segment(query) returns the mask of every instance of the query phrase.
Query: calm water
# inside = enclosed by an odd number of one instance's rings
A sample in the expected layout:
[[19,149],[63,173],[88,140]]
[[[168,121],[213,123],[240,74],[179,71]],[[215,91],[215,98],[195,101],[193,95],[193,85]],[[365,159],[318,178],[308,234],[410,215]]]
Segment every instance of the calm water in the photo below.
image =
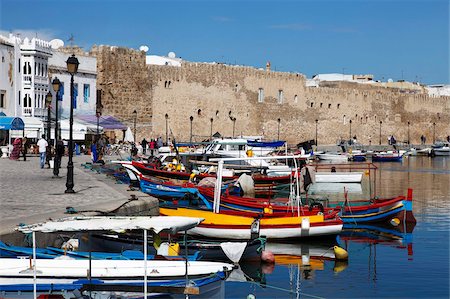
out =
[[[248,294],[252,294],[257,298],[384,298],[449,298],[449,238],[450,216],[450,157],[409,157],[401,163],[377,163],[377,194],[381,197],[392,197],[397,195],[406,194],[408,188],[413,188],[414,212],[417,222],[412,233],[391,232],[378,227],[363,229],[347,230],[336,239],[339,245],[347,249],[349,254],[349,263],[339,263],[326,259],[327,249],[333,245],[332,241],[321,244],[296,244],[290,247],[285,244],[273,245],[270,249],[277,252],[277,263],[273,269],[255,269],[247,272],[258,281],[258,273],[267,272],[262,279],[265,285],[255,282],[225,282],[223,295],[227,298],[246,298]],[[310,260],[302,260],[302,254],[309,251]]]

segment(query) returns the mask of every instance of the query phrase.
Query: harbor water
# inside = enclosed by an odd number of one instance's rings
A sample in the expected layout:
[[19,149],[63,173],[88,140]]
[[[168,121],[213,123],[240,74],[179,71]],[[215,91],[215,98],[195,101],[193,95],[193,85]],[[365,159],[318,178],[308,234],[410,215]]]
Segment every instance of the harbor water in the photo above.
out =
[[301,242],[295,250],[284,244],[275,244],[269,247],[280,254],[274,267],[260,269],[261,282],[225,282],[225,298],[244,298],[248,296],[261,298],[449,298],[449,239],[450,217],[450,157],[406,157],[403,162],[393,162],[375,163],[378,168],[376,175],[376,192],[379,197],[392,197],[406,194],[408,187],[413,189],[413,208],[417,223],[410,233],[402,232],[403,227],[393,231],[390,227],[362,226],[352,229],[345,229],[336,241],[342,247],[347,249],[349,256],[348,262],[338,262],[327,259],[327,250],[333,245],[333,241],[325,242]]

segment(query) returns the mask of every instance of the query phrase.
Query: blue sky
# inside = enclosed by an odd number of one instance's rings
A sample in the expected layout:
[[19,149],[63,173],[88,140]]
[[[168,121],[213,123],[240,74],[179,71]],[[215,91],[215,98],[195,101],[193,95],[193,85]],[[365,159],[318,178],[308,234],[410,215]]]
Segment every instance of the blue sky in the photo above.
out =
[[225,1],[213,0],[207,1],[81,0],[0,0],[0,29],[3,33],[12,31],[47,39],[59,38],[67,42],[72,33],[76,43],[88,51],[93,44],[120,46],[138,49],[142,45],[148,45],[150,54],[165,55],[172,50],[177,56],[190,61],[209,62],[213,61],[257,67],[265,67],[266,62],[270,60],[273,70],[304,73],[308,78],[317,73],[372,74],[379,80],[385,81],[389,78],[396,80],[420,81],[427,84],[449,83],[449,0],[379,0],[327,1],[323,0],[293,1],[274,0],[258,1]]

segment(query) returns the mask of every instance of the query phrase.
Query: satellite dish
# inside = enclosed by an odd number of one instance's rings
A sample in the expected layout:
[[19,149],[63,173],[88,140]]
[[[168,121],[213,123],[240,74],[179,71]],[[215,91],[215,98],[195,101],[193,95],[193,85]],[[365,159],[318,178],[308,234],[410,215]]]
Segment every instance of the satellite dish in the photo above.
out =
[[56,49],[60,48],[64,46],[64,44],[63,40],[59,39],[54,39],[50,41],[50,44],[52,49]]
[[177,55],[173,52],[169,52],[168,55],[169,58],[175,58],[176,56]]
[[393,81],[393,79],[389,78],[387,81],[387,82],[392,83]]
[[149,51],[149,47],[145,45],[143,45],[139,47],[140,52],[141,51],[148,52]]

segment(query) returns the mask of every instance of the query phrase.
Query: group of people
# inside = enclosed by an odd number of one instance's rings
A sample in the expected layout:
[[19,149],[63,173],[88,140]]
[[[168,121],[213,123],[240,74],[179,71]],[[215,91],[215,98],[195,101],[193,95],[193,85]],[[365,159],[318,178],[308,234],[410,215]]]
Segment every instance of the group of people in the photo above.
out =
[[[42,170],[47,162],[49,168],[50,166],[50,160],[52,159],[52,155],[55,154],[55,164],[56,162],[59,168],[61,164],[61,159],[65,152],[65,147],[63,141],[61,140],[58,141],[55,150],[51,145],[50,147],[44,135],[38,140],[36,145],[38,149],[40,160],[40,167]],[[13,160],[19,160],[21,155],[23,157],[23,161],[27,161],[27,155],[30,144],[26,136],[22,138],[16,138],[13,143],[13,148],[10,154],[9,158]]]
[[[153,138],[148,141],[144,138],[141,142],[140,144],[142,147],[142,152],[145,156],[147,153],[147,149],[151,150],[150,151],[150,155],[153,156],[156,154],[156,149],[157,151],[160,147],[164,146],[164,144],[161,136],[157,137],[159,138],[153,139]],[[137,149],[134,145],[135,150],[134,151],[135,151],[134,155],[133,154],[133,147],[132,150],[132,156],[134,156],[137,155]]]

